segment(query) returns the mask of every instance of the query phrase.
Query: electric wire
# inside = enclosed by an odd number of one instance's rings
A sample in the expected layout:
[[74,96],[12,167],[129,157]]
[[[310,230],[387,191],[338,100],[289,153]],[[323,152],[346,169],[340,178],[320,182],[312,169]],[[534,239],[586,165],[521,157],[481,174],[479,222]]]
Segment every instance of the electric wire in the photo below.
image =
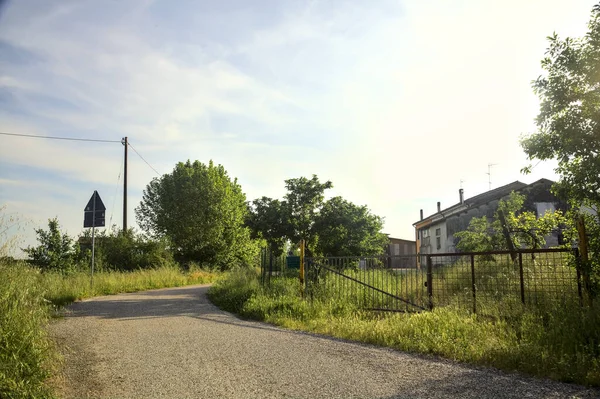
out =
[[46,136],[26,134],[14,133],[4,132],[0,132],[0,135],[13,136],[18,137],[37,138],[48,139],[61,140],[72,141],[95,142],[115,143],[119,143],[122,141],[118,140],[95,139],[77,138],[68,137],[52,136]]
[[140,153],[128,142],[128,144],[132,149],[147,165],[159,176],[161,175],[155,168],[151,166],[149,162],[144,159]]

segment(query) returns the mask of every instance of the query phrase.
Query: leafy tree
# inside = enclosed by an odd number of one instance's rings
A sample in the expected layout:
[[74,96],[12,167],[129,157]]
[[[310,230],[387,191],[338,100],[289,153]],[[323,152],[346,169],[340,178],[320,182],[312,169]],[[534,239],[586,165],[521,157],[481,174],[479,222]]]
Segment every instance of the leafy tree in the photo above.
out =
[[509,234],[515,248],[539,248],[545,245],[545,237],[560,226],[565,223],[565,219],[561,211],[549,212],[537,218],[534,212],[522,210],[525,199],[524,195],[512,192],[508,198],[499,201],[498,208],[491,222],[486,216],[471,219],[467,230],[454,234],[459,241],[456,246],[460,250],[466,252],[475,252],[510,249],[504,235],[499,212],[503,213]]
[[338,196],[332,198],[325,203],[316,217],[314,229],[318,234],[318,240],[316,244],[316,251],[325,256],[342,256],[377,255],[382,254],[389,240],[385,234],[381,233],[383,226],[383,219],[377,215],[371,214],[367,206],[358,206]]
[[[588,232],[600,232],[600,222],[597,213],[600,208],[600,4],[596,4],[592,10],[587,33],[584,37],[560,39],[555,32],[549,39],[549,47],[541,64],[545,73],[533,82],[533,90],[540,98],[541,106],[537,120],[538,132],[522,138],[521,144],[529,159],[549,160],[554,159],[559,162],[556,171],[560,176],[560,180],[553,188],[557,195],[569,201],[574,213],[569,220],[570,224],[579,217],[578,212],[582,204],[595,210],[596,215],[585,215]],[[591,279],[600,283],[600,237],[596,234],[589,234],[589,248],[592,255],[586,268],[592,272]],[[529,172],[532,167],[526,167],[522,171]],[[595,290],[600,293],[600,287]]]
[[225,269],[249,263],[256,249],[250,238],[249,230],[243,224],[247,212],[246,197],[236,179],[231,180],[222,165],[215,166],[211,160],[208,166],[198,161],[178,163],[172,172],[150,182],[144,191],[142,200],[136,211],[136,218],[141,228],[147,233],[156,238],[168,238],[178,259],[184,261],[196,261],[203,265]]
[[[567,38],[561,41],[555,32],[549,39],[549,47],[541,64],[545,74],[537,78],[533,83],[533,89],[540,99],[541,107],[537,120],[538,132],[522,138],[521,145],[530,160],[536,159],[543,160],[556,159],[558,163],[557,172],[562,176],[555,189],[558,194],[579,204],[583,203],[597,207],[600,203],[600,4],[594,6],[588,26],[589,32],[582,38]],[[525,167],[522,171],[529,172],[532,167]]]
[[298,242],[303,238],[306,243],[306,249],[309,256],[315,251],[317,242],[318,232],[314,228],[314,224],[318,213],[323,204],[325,190],[334,187],[330,181],[321,183],[315,174],[310,180],[304,177],[285,180],[285,185],[288,191],[286,195],[284,196],[285,200],[282,205],[282,209],[286,217],[285,226],[286,236],[294,243]]
[[253,201],[250,207],[246,221],[246,225],[250,228],[252,234],[252,238],[259,239],[264,239],[275,256],[279,256],[283,253],[286,240],[286,225],[288,218],[284,210],[284,205],[281,201],[263,196]]
[[338,256],[349,255],[371,255],[383,252],[387,237],[381,233],[383,219],[370,213],[367,207],[354,205],[340,197],[335,197],[326,202],[324,200],[324,191],[332,187],[330,180],[322,184],[314,174],[311,179],[303,177],[285,180],[287,192],[282,201],[265,197],[260,198],[252,202],[247,224],[252,229],[254,237],[262,238],[266,240],[271,250],[276,254],[281,254],[287,240],[296,243],[305,239],[307,256],[318,255]]
[[28,254],[31,263],[45,271],[56,271],[67,272],[72,271],[75,265],[75,259],[78,254],[78,248],[73,245],[73,239],[66,234],[61,232],[58,220],[56,218],[48,220],[48,231],[41,229],[35,230],[40,245],[36,247],[27,247],[22,250]]

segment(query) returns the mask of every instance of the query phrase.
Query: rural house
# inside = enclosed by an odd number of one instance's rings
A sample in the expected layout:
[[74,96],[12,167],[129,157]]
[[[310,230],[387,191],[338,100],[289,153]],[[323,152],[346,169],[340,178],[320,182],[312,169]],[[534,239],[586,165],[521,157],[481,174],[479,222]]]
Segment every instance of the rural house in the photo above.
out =
[[[529,185],[516,181],[465,200],[463,188],[459,190],[459,202],[443,210],[439,201],[437,205],[437,212],[425,218],[421,209],[420,214],[420,221],[414,222],[417,252],[421,254],[451,253],[456,252],[454,233],[466,230],[472,218],[486,216],[491,219],[496,211],[500,200],[506,198],[514,191],[525,195],[524,210],[535,212],[538,217],[546,212],[558,209],[566,210],[566,204],[554,196],[550,191],[553,181],[546,179],[541,179]],[[559,244],[558,233],[547,238],[547,246],[555,246]]]
[[397,268],[412,268],[416,267],[416,242],[414,241],[390,237],[388,235],[389,243],[387,246],[386,253],[389,257],[389,263],[388,267],[396,269]]

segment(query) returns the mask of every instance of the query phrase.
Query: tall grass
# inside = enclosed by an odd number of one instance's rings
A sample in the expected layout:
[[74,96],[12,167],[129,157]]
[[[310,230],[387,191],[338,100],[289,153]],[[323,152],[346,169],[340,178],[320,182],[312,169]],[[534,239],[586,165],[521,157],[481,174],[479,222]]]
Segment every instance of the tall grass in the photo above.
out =
[[[361,301],[327,292],[327,285],[311,300],[301,298],[298,279],[286,278],[272,278],[270,285],[260,286],[256,272],[245,270],[225,276],[210,288],[209,295],[215,304],[245,317],[277,324],[288,328],[306,330],[346,339],[386,346],[402,350],[438,355],[459,361],[491,366],[507,370],[516,370],[539,376],[600,387],[600,313],[592,308],[583,308],[566,303],[547,309],[520,307],[502,309],[510,313],[510,317],[500,318],[483,317],[453,306],[442,307],[419,313],[379,313],[364,311]],[[331,290],[339,288],[329,281]]]
[[68,275],[56,273],[44,273],[39,275],[39,284],[46,289],[45,297],[55,305],[62,306],[76,300],[102,295],[110,295],[120,293],[141,291],[145,290],[188,285],[210,283],[216,279],[218,273],[210,272],[195,268],[184,274],[177,265],[167,265],[152,269],[142,269],[130,272],[110,271],[95,274],[92,287],[89,272],[79,272]]
[[52,374],[58,362],[57,352],[47,334],[46,326],[55,307],[65,305],[75,300],[96,296],[194,284],[209,283],[216,279],[217,273],[205,271],[193,267],[186,272],[182,272],[177,266],[171,265],[131,272],[104,272],[95,274],[93,288],[90,284],[90,277],[88,273],[82,272],[66,275],[55,273],[42,273],[22,262],[10,262],[0,260],[0,398],[41,398],[52,397],[52,392],[44,383]]
[[0,398],[44,398],[52,396],[44,382],[50,375],[56,356],[45,329],[50,315],[48,304],[44,298],[44,289],[39,283],[39,272],[19,264],[9,264],[5,262],[0,262]]

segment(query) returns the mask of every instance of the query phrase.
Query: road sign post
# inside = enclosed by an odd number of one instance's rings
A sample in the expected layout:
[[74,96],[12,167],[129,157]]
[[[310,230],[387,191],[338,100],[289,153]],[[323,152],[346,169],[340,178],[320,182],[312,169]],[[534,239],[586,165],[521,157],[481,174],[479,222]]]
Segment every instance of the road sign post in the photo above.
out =
[[95,227],[105,227],[105,211],[106,209],[97,191],[94,192],[84,210],[84,228],[88,227],[92,227],[92,247],[91,270],[91,278],[90,282],[92,288],[93,286],[93,280],[95,256]]

